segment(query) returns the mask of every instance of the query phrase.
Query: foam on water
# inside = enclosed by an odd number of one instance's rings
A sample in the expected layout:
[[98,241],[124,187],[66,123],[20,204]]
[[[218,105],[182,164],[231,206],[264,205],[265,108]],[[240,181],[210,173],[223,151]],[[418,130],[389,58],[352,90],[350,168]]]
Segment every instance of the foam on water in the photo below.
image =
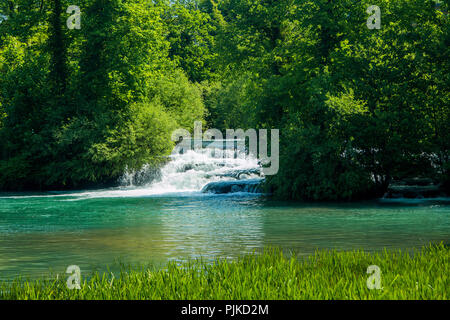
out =
[[[104,189],[91,191],[69,192],[40,195],[28,195],[1,197],[1,198],[69,197],[64,201],[71,201],[89,198],[132,197],[157,196],[205,196],[201,192],[202,188],[211,182],[236,180],[237,179],[251,179],[260,177],[260,165],[255,157],[247,156],[240,154],[234,156],[234,150],[224,150],[213,148],[206,148],[198,150],[190,150],[182,154],[176,153],[172,155],[170,161],[159,170],[152,169],[146,165],[138,172],[126,172],[120,180],[122,185],[116,188]],[[137,174],[148,178],[147,181],[139,181],[138,185],[135,182]],[[226,157],[221,157],[224,153]]]

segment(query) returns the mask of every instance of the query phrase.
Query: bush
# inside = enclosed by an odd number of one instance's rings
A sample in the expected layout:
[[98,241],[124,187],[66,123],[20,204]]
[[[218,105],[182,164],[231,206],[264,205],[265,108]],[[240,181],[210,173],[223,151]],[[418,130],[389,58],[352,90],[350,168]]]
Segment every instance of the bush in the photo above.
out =
[[176,68],[173,73],[167,74],[157,79],[151,84],[151,88],[148,94],[150,96],[154,96],[164,108],[169,115],[175,120],[178,126],[187,129],[193,129],[194,122],[203,120],[205,112],[202,95],[202,90],[198,85],[191,83],[183,72]]

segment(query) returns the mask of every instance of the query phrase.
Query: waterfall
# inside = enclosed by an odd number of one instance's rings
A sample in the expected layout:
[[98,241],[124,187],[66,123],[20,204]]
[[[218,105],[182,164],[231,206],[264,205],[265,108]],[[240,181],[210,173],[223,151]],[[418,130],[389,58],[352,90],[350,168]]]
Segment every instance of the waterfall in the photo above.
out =
[[[224,193],[237,192],[249,192],[254,193],[259,190],[255,186],[258,181],[262,180],[262,173],[260,165],[256,157],[244,154],[233,149],[205,147],[197,150],[190,150],[181,154],[175,151],[171,156],[169,162],[159,169],[155,169],[147,166],[136,172],[126,172],[121,180],[122,187],[133,189],[137,189],[150,195],[155,194],[161,194],[191,192]],[[222,181],[227,184],[229,192],[223,192]],[[232,182],[237,182],[234,186]],[[215,192],[216,189],[221,192]],[[215,188],[216,185],[219,189]]]
[[[114,188],[102,189],[85,191],[55,192],[43,195],[20,195],[15,198],[55,197],[64,198],[63,201],[75,201],[90,198],[133,197],[167,195],[186,196],[207,194],[242,193],[261,193],[260,186],[263,176],[261,167],[256,157],[246,155],[233,149],[229,145],[225,145],[225,139],[223,148],[204,147],[198,150],[192,150],[182,153],[174,152],[170,157],[169,161],[159,168],[155,168],[147,165],[137,171],[124,173],[119,182],[121,186]],[[8,196],[12,199],[16,196]],[[221,154],[226,155],[221,158]]]

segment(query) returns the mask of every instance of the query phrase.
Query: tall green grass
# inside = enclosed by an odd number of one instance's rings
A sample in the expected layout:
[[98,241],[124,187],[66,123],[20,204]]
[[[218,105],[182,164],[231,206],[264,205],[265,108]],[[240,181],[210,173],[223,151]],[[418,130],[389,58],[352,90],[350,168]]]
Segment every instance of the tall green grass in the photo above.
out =
[[[330,251],[320,251],[304,260],[294,256],[288,257],[276,249],[266,249],[263,253],[247,255],[234,261],[218,260],[210,265],[196,260],[182,264],[170,263],[163,269],[153,271],[146,268],[124,269],[113,277],[112,273],[95,273],[88,279],[82,280],[81,290],[69,290],[66,285],[66,279],[31,281],[18,280],[0,283],[0,299],[449,299],[449,248],[441,244],[425,247],[409,254],[401,251],[386,251],[379,253],[367,253],[363,251],[342,252]],[[368,265],[378,265],[381,270],[381,290],[369,290],[366,283],[368,276],[367,271]]]

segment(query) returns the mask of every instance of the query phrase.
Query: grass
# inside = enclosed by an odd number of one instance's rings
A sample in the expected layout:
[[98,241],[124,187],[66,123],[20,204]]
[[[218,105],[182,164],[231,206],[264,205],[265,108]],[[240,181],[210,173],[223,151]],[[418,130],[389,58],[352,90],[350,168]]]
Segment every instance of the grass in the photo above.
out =
[[[299,259],[294,256],[288,257],[276,249],[267,249],[259,254],[246,255],[234,261],[218,260],[211,264],[193,261],[182,264],[169,263],[164,269],[152,271],[144,268],[125,268],[115,277],[110,273],[95,273],[88,279],[82,279],[81,290],[69,290],[66,285],[66,279],[0,282],[0,299],[158,299],[220,299],[347,299],[449,299],[449,281],[448,276],[450,255],[448,247],[441,244],[428,246],[409,254],[401,251],[387,251],[376,253],[367,253],[363,251],[340,252],[332,251],[319,251],[305,259]],[[377,265],[381,270],[381,290],[369,290],[366,283],[368,277],[367,268],[371,265]]]

